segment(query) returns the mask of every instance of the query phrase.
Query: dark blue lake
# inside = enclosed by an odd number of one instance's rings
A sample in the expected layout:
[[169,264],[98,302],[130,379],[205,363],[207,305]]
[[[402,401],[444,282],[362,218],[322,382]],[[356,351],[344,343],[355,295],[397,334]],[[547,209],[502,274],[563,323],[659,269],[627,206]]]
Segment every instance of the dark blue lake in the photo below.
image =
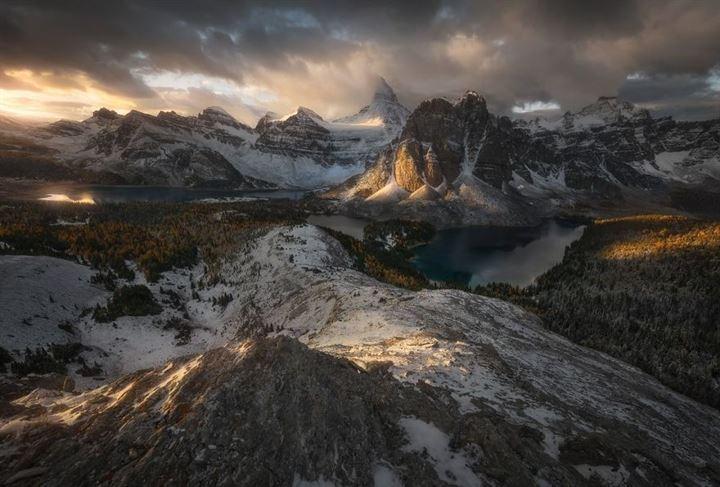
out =
[[530,284],[537,277],[562,260],[566,246],[579,238],[582,234],[584,227],[565,222],[551,220],[537,227],[465,227],[439,231],[430,243],[414,248],[412,264],[430,279],[437,281],[455,281],[474,286],[491,282],[506,282],[516,285],[524,286]]

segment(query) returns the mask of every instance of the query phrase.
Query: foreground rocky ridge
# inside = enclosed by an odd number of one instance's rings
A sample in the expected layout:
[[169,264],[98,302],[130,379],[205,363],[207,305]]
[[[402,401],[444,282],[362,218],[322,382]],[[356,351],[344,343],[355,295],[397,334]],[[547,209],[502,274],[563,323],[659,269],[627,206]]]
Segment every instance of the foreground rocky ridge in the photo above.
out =
[[[542,450],[539,432],[503,422],[489,411],[460,417],[451,400],[429,386],[406,386],[379,370],[367,373],[347,361],[308,349],[293,339],[281,338],[240,341],[198,356],[177,359],[163,367],[126,376],[112,384],[78,396],[37,390],[15,402],[21,408],[34,402],[12,426],[22,431],[15,442],[15,461],[4,462],[3,471],[16,473],[4,477],[5,482],[50,485],[136,485],[140,483],[191,485],[296,485],[311,481],[336,485],[480,485],[480,478],[494,484],[493,478],[514,483],[531,483],[537,474],[556,485],[583,485],[584,479],[576,470],[547,456]],[[436,434],[439,444],[426,437],[431,455],[451,454],[451,442],[454,458],[440,470],[434,464],[440,459],[425,455],[412,438],[408,443],[403,427],[426,428],[413,434]],[[468,461],[479,447],[491,457],[477,460],[491,475],[475,474]]]
[[[223,266],[222,280],[203,290],[203,295],[229,293],[234,298],[221,312],[195,313],[204,304],[188,293],[184,295],[199,333],[203,325],[227,346],[198,356],[170,360],[172,364],[125,377],[113,384],[81,395],[36,393],[14,400],[14,414],[1,420],[0,430],[14,453],[1,457],[8,475],[34,475],[25,482],[39,484],[63,474],[69,480],[86,473],[103,482],[127,483],[146,474],[158,480],[186,477],[199,483],[276,482],[324,481],[339,485],[405,485],[433,485],[526,484],[577,485],[592,481],[607,485],[700,485],[720,482],[719,413],[672,392],[638,370],[602,354],[578,346],[542,328],[534,316],[506,302],[452,290],[411,292],[383,284],[355,270],[353,259],[334,238],[314,226],[280,227],[247,242]],[[74,445],[76,434],[86,443],[61,472],[60,448],[42,440],[47,437],[61,445]],[[117,328],[104,324],[109,343],[137,323],[117,320]],[[95,448],[108,449],[108,467],[94,463]],[[120,342],[113,358],[121,360],[131,345]],[[282,435],[283,441],[259,443],[263,435]],[[263,452],[264,467],[260,468],[252,444]],[[207,350],[218,346],[218,342],[206,342]],[[283,450],[304,444],[304,450]]]

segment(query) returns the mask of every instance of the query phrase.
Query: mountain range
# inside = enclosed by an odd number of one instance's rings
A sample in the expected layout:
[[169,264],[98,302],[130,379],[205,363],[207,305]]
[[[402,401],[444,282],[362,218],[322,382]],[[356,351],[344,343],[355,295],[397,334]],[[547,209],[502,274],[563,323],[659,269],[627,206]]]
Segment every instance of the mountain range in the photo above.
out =
[[275,187],[312,189],[341,182],[364,169],[377,153],[400,133],[408,114],[384,79],[379,79],[376,93],[371,102],[356,114],[336,121],[327,121],[310,109],[301,106],[293,113],[282,117],[269,113],[260,119],[254,128],[237,120],[220,107],[209,107],[196,116],[182,116],[172,112],[160,112],[156,117],[133,110],[123,116],[104,107],[82,122],[63,120],[44,126],[25,128],[9,121],[0,125],[0,148],[37,157],[37,148],[43,148],[42,157],[51,159],[58,164],[87,174],[110,175],[119,183],[182,186],[216,186],[238,188],[268,188]]
[[114,183],[245,188],[332,188],[322,196],[339,200],[343,211],[374,217],[391,216],[443,220],[447,225],[474,223],[522,224],[560,211],[615,207],[671,207],[677,190],[717,191],[720,186],[720,120],[676,121],[670,117],[654,118],[648,111],[613,97],[600,97],[596,102],[556,120],[515,120],[489,112],[485,98],[471,90],[455,101],[437,97],[422,102],[412,113],[400,103],[391,87],[380,77],[372,101],[353,115],[329,121],[305,106],[284,117],[268,112],[253,128],[235,119],[220,107],[209,107],[195,117],[162,111],[156,117],[133,110],[124,116],[103,108],[82,122],[62,120],[42,127],[25,128],[7,119],[0,124],[0,147],[3,157],[27,155],[26,160],[48,159],[66,169],[80,171],[84,180],[96,178]]
[[560,120],[514,120],[489,113],[485,98],[474,92],[468,92],[458,100],[435,99],[422,102],[409,117],[398,139],[384,149],[369,169],[331,191],[330,195],[341,199],[356,212],[376,216],[386,213],[404,217],[433,213],[452,223],[514,223],[535,215],[553,214],[561,209],[615,205],[622,201],[628,206],[653,204],[671,206],[670,194],[674,188],[700,188],[717,190],[720,185],[720,120],[678,122],[669,117],[654,119],[648,111],[613,97],[603,97],[575,113],[568,112]]

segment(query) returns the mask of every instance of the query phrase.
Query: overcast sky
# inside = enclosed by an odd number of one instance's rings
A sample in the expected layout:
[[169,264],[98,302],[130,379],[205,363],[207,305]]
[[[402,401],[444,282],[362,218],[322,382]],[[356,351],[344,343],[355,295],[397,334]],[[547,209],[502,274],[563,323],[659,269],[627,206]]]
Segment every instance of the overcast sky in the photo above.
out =
[[0,112],[20,117],[83,119],[101,105],[124,112],[134,108],[152,113],[165,109],[191,115],[210,105],[219,105],[240,118],[252,123],[267,109],[285,114],[299,105],[310,107],[327,118],[352,113],[368,101],[376,75],[383,75],[410,109],[424,98],[436,96],[456,97],[469,88],[485,95],[495,113],[511,114],[551,108],[550,115],[582,107],[602,95],[616,95],[662,113],[685,119],[720,117],[720,4],[714,0],[635,0],[422,1],[294,0],[273,2],[216,0],[191,1],[175,0],[71,1],[0,0]]

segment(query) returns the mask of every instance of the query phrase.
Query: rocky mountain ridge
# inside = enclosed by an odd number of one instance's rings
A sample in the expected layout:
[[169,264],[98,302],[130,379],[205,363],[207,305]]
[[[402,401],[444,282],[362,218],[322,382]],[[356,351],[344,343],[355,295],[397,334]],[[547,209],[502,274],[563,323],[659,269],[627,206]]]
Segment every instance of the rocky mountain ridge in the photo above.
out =
[[[342,198],[354,211],[366,214],[388,211],[413,216],[443,213],[457,224],[477,217],[469,214],[474,206],[495,214],[496,223],[511,222],[519,205],[529,205],[538,216],[578,205],[594,206],[635,198],[669,205],[669,187],[675,185],[720,188],[720,119],[701,122],[677,122],[669,117],[655,119],[647,111],[613,97],[600,97],[597,102],[553,122],[538,119],[528,122],[490,114],[484,97],[474,92],[468,92],[454,103],[442,98],[424,101],[411,114],[398,140],[384,151],[367,171],[330,192],[330,196]],[[377,205],[392,206],[392,211]]]
[[[41,145],[52,151],[58,163],[72,168],[114,174],[128,183],[180,186],[216,186],[246,188],[313,188],[338,183],[361,171],[389,141],[397,136],[402,127],[402,115],[407,112],[399,103],[392,89],[383,81],[371,104],[358,114],[356,121],[351,117],[342,122],[328,122],[310,109],[301,107],[294,113],[282,118],[268,113],[254,128],[240,122],[220,107],[209,107],[196,116],[182,116],[172,112],[160,112],[157,117],[133,110],[125,115],[103,108],[93,113],[92,117],[80,122],[63,120],[39,128],[29,129],[3,124],[0,129],[12,135],[26,138],[28,146]],[[386,117],[374,118],[371,124],[363,117],[369,113],[385,113]]]
[[41,128],[0,128],[0,137],[10,133],[13,158],[18,155],[18,138],[27,137],[27,147],[42,148],[43,158],[49,154],[65,168],[81,170],[85,174],[105,174],[108,181],[141,184],[254,188],[307,188],[334,186],[325,196],[341,200],[341,211],[373,217],[429,218],[448,226],[468,224],[527,224],[562,211],[579,212],[613,208],[665,209],[674,205],[675,191],[709,191],[711,196],[720,189],[720,120],[684,122],[667,117],[660,118],[615,97],[600,97],[596,102],[556,120],[514,120],[490,113],[484,96],[470,91],[454,102],[441,97],[424,101],[410,114],[386,82],[380,78],[371,103],[352,116],[329,121],[304,106],[283,117],[268,112],[253,128],[240,122],[219,107],[211,107],[196,116],[186,117],[167,111],[153,116],[134,111],[122,116],[104,108],[83,122],[59,121]]

